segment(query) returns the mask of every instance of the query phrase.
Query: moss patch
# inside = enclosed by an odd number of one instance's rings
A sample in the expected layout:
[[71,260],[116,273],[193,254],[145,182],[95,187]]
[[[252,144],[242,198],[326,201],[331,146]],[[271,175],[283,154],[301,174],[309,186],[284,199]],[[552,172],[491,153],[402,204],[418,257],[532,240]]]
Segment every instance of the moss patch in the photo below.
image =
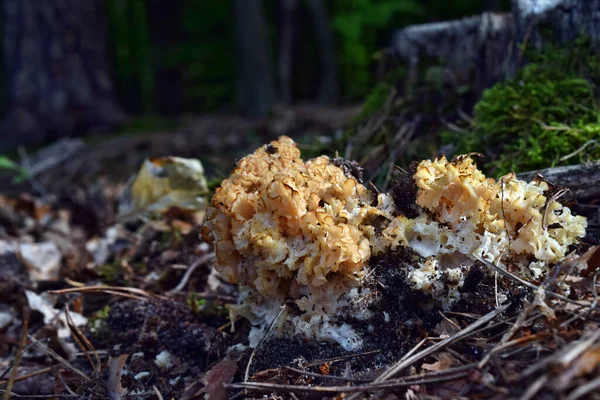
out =
[[481,152],[488,157],[483,169],[495,174],[503,174],[511,170],[519,172],[561,165],[569,165],[598,159],[600,155],[600,110],[597,103],[598,89],[594,84],[600,76],[600,63],[588,39],[580,39],[569,48],[558,48],[550,46],[538,53],[528,53],[529,65],[522,69],[514,79],[499,83],[487,90],[476,106],[472,128],[467,133],[445,132],[441,135],[444,144],[455,144],[457,153]]

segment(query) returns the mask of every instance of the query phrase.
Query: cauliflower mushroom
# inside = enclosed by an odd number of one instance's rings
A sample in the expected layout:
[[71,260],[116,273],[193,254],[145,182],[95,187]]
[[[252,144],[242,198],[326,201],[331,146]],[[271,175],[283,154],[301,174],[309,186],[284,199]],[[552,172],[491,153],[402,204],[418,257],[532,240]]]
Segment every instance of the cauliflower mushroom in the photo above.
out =
[[429,295],[431,299],[447,309],[459,299],[465,274],[478,256],[505,267],[504,262],[516,263],[525,279],[536,279],[547,273],[549,265],[560,261],[572,245],[585,235],[586,218],[572,215],[569,208],[548,197],[548,186],[544,181],[522,182],[512,172],[496,181],[483,175],[469,156],[460,156],[449,162],[445,157],[420,162],[413,177],[417,190],[416,204],[421,208],[420,215],[412,219],[397,213],[392,195],[383,193],[376,195],[325,156],[304,162],[294,142],[289,137],[281,137],[239,161],[232,173],[217,190],[207,210],[202,234],[214,247],[216,254],[215,268],[227,282],[240,284],[240,303],[231,309],[232,315],[244,316],[257,326],[250,334],[250,345],[256,345],[266,329],[279,314],[280,306],[291,299],[298,309],[284,318],[287,332],[313,339],[335,341],[348,351],[361,347],[361,336],[345,321],[346,316],[366,320],[372,315],[367,306],[357,306],[358,299],[368,298],[373,288],[361,283],[371,256],[403,247],[412,249],[415,259],[407,268],[406,284]]

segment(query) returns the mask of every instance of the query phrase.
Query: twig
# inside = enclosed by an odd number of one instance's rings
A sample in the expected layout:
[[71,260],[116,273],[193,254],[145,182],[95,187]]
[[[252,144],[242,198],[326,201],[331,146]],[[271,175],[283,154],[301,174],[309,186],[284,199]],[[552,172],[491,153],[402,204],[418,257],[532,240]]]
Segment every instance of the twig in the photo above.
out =
[[309,363],[304,366],[306,367],[310,367],[325,363],[333,363],[350,359],[356,358],[363,357],[376,354],[381,353],[381,350],[375,350],[367,352],[342,356],[326,359],[316,360]]
[[509,246],[508,247],[510,251],[511,246],[511,242],[512,234],[509,230],[509,226],[506,217],[504,207],[504,186],[505,182],[503,177],[500,182],[501,182],[501,210],[504,223],[507,234],[508,242]]
[[285,385],[267,383],[251,382],[236,383],[223,385],[224,387],[234,389],[251,389],[261,391],[278,391],[293,392],[316,393],[365,392],[389,389],[396,389],[416,385],[420,385],[437,384],[442,382],[453,381],[468,375],[468,372],[462,372],[462,373],[430,379],[396,381],[387,383],[371,384],[356,386],[307,386]]
[[158,399],[159,400],[164,400],[164,398],[157,387],[154,384],[153,387],[152,385],[153,389],[153,390],[156,395]]
[[534,307],[534,305],[530,304],[520,313],[515,322],[505,333],[500,341],[499,345],[495,347],[481,360],[479,364],[479,368],[482,369],[490,360],[492,355],[499,351],[503,349],[503,346],[505,346],[516,332],[519,329],[525,324],[525,321],[531,311]]
[[110,356],[107,363],[108,377],[105,384],[107,389],[108,395],[111,400],[119,400],[124,397],[127,392],[127,390],[122,387],[121,380],[122,370],[124,366],[129,355],[127,354],[122,354],[115,357]]
[[11,396],[11,392],[16,378],[17,372],[18,367],[21,361],[24,351],[27,339],[28,319],[24,319],[23,324],[22,332],[22,336],[19,345],[16,356],[13,366],[4,395],[4,400],[8,400]]
[[593,140],[589,140],[582,145],[581,147],[569,154],[564,156],[559,159],[561,161],[565,161],[575,156],[581,152],[587,147],[592,144],[594,144],[598,143],[598,140],[592,139]]
[[423,358],[435,353],[445,347],[457,341],[467,337],[479,328],[491,321],[505,311],[509,305],[505,305],[489,313],[485,316],[470,325],[466,328],[456,333],[444,340],[398,363],[380,375],[374,382],[379,383],[383,382],[389,379],[411,365],[415,362]]
[[537,335],[532,335],[520,338],[500,344],[491,349],[481,361],[478,366],[479,369],[483,369],[483,368],[490,360],[491,356],[501,351],[514,346],[523,344],[532,341],[536,340],[544,336],[548,336],[548,334],[535,334]]
[[30,162],[30,160],[27,154],[26,150],[23,146],[19,146],[17,150],[21,159],[22,168],[26,171],[28,179],[33,189],[39,193],[42,197],[46,198],[48,195],[47,191],[35,177],[35,174]]
[[[512,279],[525,286],[536,291],[541,288],[529,282],[528,282],[517,276],[507,271],[500,268],[494,264],[482,258],[473,255],[474,258],[490,268],[494,270],[508,278]],[[548,290],[544,290],[545,294],[552,297],[580,306],[586,306],[579,302],[572,300],[567,297],[553,292]]]
[[109,294],[113,295],[130,299],[138,300],[143,302],[148,301],[148,298],[140,296],[138,296],[122,292],[109,290],[104,290],[106,291],[100,291],[105,294]]
[[532,383],[522,396],[518,399],[521,400],[529,400],[533,398],[539,391],[541,388],[545,386],[549,379],[548,375],[542,375]]
[[[21,395],[5,390],[0,389],[0,393],[4,393],[5,394],[5,396],[7,392],[10,396],[9,398],[22,398],[27,400],[36,399],[56,399],[56,394],[40,395],[33,395],[29,394],[25,395]],[[81,399],[81,395],[71,395],[61,394],[60,397],[63,398],[76,398]]]
[[562,323],[561,323],[560,327],[563,328],[567,326],[571,323],[577,319],[583,318],[588,315],[591,311],[595,309],[598,304],[598,293],[596,288],[596,284],[598,277],[600,274],[600,270],[597,270],[593,277],[591,292],[593,296],[593,300],[588,308],[586,308],[581,312],[570,318]]
[[474,119],[463,111],[462,108],[458,107],[456,111],[457,111],[458,116],[471,125],[473,125],[474,121]]
[[202,256],[191,265],[187,269],[183,277],[177,286],[166,293],[168,295],[172,295],[182,291],[185,287],[190,278],[197,268],[198,267],[214,259],[216,254],[210,253]]
[[[14,359],[5,369],[0,375],[0,379],[3,379],[12,369],[14,365]],[[24,352],[26,352],[30,349],[29,348],[35,345],[34,343],[31,343],[25,347]],[[48,338],[47,340],[49,340]]]
[[306,371],[288,366],[284,366],[285,369],[299,374],[318,378],[326,380],[336,380],[348,382],[354,382],[358,383],[371,382],[373,379],[361,378],[349,378],[341,376],[331,375],[325,375],[308,371]]
[[[73,320],[71,316],[69,307],[67,304],[65,308],[65,313],[69,329],[70,329],[74,339],[78,344],[87,358],[95,373],[100,372],[101,368],[101,362],[98,354],[95,348],[91,342],[86,338],[76,325]],[[93,362],[88,352],[93,352],[96,363]]]
[[569,190],[568,188],[564,188],[562,189],[561,189],[556,193],[548,200],[546,202],[544,205],[544,212],[542,220],[542,226],[545,231],[547,228],[547,216],[549,212],[549,206],[552,202],[556,201],[561,197],[565,195]]
[[[285,369],[299,374],[327,380],[334,380],[359,383],[372,382],[372,379],[364,378],[351,378],[333,375],[325,375],[295,368],[287,366],[284,366]],[[422,379],[437,376],[467,371],[477,367],[477,363],[470,363],[468,364],[446,369],[441,371],[437,371],[422,375],[414,376],[408,376],[404,378],[396,380],[391,380],[388,382],[403,381],[408,381],[412,379]]]
[[586,383],[581,385],[570,394],[565,400],[577,400],[585,396],[591,392],[600,389],[600,376]]
[[[27,374],[21,375],[15,378],[14,381],[15,382],[21,381],[33,377],[47,373],[52,371],[52,367],[47,367]],[[8,380],[2,380],[1,382],[0,380],[0,385],[4,385],[8,383]]]
[[50,291],[47,293],[54,294],[81,293],[92,292],[100,292],[112,294],[124,295],[130,293],[139,295],[143,298],[156,298],[164,300],[168,300],[168,297],[155,294],[136,288],[130,287],[104,286],[98,285],[96,286],[90,286],[70,288],[58,290]]
[[41,343],[41,342],[31,335],[27,334],[28,339],[50,355],[53,358],[62,364],[66,367],[82,377],[86,380],[90,379],[86,374],[77,368],[73,366],[66,360],[55,352]]
[[567,365],[588,349],[596,340],[600,339],[600,330],[588,332],[580,341],[571,344],[562,349],[558,352],[546,358],[540,362],[524,370],[517,379],[522,380],[529,377],[542,369],[554,364],[558,364]]
[[270,325],[268,330],[256,347],[254,348],[250,357],[245,371],[244,378],[244,382],[248,382],[250,369],[257,351],[268,337],[274,327],[276,322],[282,314],[287,307],[287,305],[283,304],[278,314],[273,320]]
[[465,129],[464,129],[440,116],[440,121],[444,126],[444,127],[449,129],[455,132],[463,134],[469,134],[470,132],[469,130]]

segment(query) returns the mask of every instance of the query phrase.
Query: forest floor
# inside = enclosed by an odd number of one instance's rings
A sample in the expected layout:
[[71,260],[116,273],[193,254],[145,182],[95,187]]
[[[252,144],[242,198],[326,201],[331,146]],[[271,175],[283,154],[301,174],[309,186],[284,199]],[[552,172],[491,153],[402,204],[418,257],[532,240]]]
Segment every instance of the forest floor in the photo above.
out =
[[[285,133],[303,143],[302,137],[331,137],[357,114],[358,108],[332,109],[305,106],[283,111],[268,121],[251,121],[235,116],[210,116],[188,119],[178,131],[115,137],[89,145],[76,141],[64,141],[45,153],[31,156],[29,180],[19,185],[8,185],[5,179],[0,196],[0,392],[7,398],[113,399],[274,398],[345,398],[373,394],[378,398],[552,398],[559,395],[571,400],[588,397],[599,389],[600,337],[597,286],[600,264],[597,238],[586,238],[580,250],[588,266],[585,274],[575,277],[557,268],[557,275],[535,285],[517,281],[510,275],[493,280],[474,277],[478,282],[464,287],[468,295],[460,307],[446,313],[422,310],[415,304],[389,304],[396,309],[396,329],[375,325],[372,344],[358,353],[348,353],[331,344],[272,340],[254,349],[227,350],[247,341],[248,324],[240,321],[232,331],[226,306],[237,302],[237,288],[220,280],[212,269],[213,249],[200,238],[201,213],[171,214],[160,220],[119,220],[118,209],[127,182],[146,158],[170,155],[202,159],[208,177],[226,177],[238,158]],[[398,277],[385,275],[402,255],[393,254],[372,260],[381,267],[373,279],[390,282]],[[558,273],[574,287],[569,298],[557,298],[553,290]],[[510,306],[496,307],[499,293],[510,299]]]

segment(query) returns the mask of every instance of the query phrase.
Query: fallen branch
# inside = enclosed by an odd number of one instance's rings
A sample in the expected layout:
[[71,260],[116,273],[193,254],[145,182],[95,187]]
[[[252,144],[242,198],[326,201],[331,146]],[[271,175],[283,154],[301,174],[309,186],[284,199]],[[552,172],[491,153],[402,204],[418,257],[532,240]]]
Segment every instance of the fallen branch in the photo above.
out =
[[600,162],[589,163],[567,166],[555,167],[542,170],[526,172],[517,174],[517,178],[528,181],[534,179],[537,174],[541,175],[547,180],[558,186],[569,188],[572,195],[579,200],[589,200],[600,197]]

